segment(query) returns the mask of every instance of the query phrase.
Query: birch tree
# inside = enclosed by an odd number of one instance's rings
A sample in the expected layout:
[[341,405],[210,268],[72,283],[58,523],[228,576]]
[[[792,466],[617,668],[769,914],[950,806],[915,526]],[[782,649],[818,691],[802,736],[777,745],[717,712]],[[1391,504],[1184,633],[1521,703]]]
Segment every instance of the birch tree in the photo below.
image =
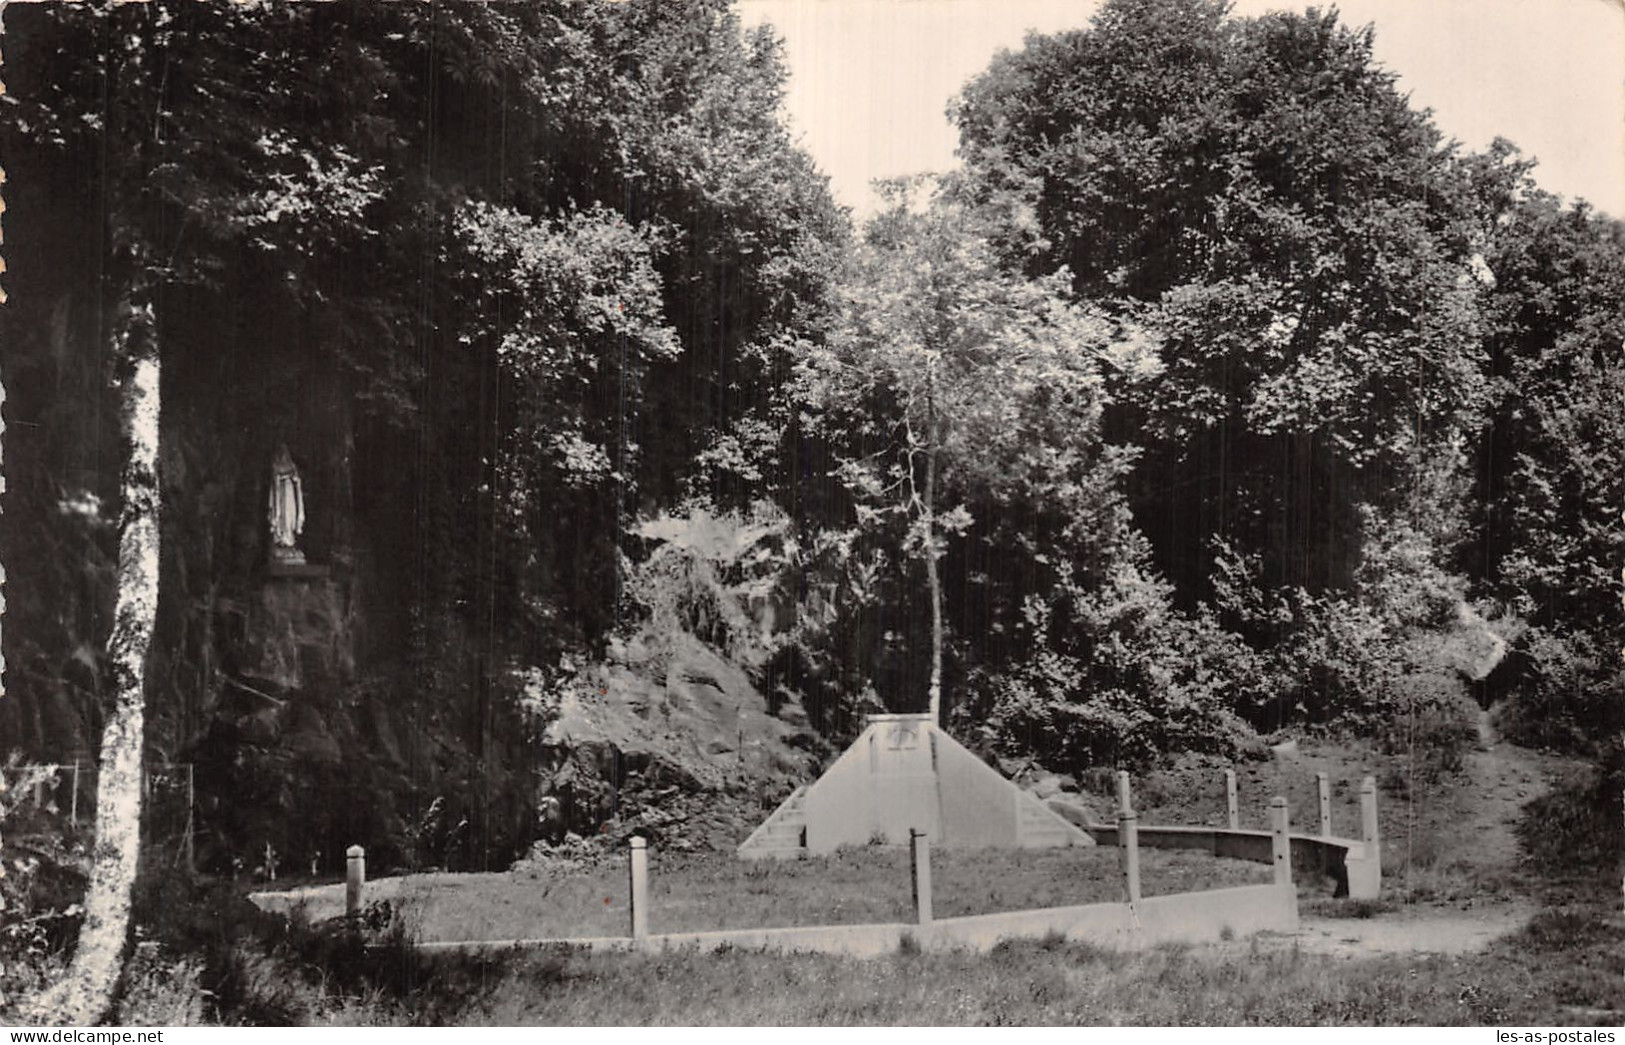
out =
[[22,1007],[26,1018],[37,1023],[93,1024],[107,1009],[119,976],[128,936],[132,890],[139,862],[146,660],[153,633],[158,598],[160,551],[158,461],[160,404],[160,368],[152,310],[138,281],[121,302],[113,333],[115,357],[118,364],[125,452],[120,484],[122,503],[119,534],[117,598],[114,625],[107,647],[115,698],[103,730],[99,762],[96,831],[82,925],[75,954],[64,976]]

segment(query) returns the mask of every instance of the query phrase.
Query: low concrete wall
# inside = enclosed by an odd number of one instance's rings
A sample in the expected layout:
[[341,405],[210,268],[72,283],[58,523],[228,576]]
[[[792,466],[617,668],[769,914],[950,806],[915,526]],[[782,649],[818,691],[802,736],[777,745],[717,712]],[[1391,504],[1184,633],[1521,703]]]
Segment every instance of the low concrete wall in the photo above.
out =
[[[1367,855],[1367,843],[1358,840],[1328,836],[1291,834],[1291,865],[1295,873],[1301,869],[1333,877],[1338,883],[1337,893],[1355,899],[1376,899],[1380,894],[1380,860]],[[1137,830],[1139,847],[1206,851],[1217,857],[1269,864],[1273,862],[1271,832],[1265,831],[1204,827],[1169,827],[1140,825]],[[1117,827],[1086,825],[1082,828],[1101,845],[1117,845]]]
[[923,926],[897,923],[842,926],[791,927],[666,934],[637,939],[617,937],[428,943],[418,945],[421,951],[434,953],[566,946],[594,951],[655,953],[676,948],[711,952],[723,947],[756,950],[823,953],[869,958],[895,953],[907,936],[923,950],[989,950],[1003,940],[1042,939],[1054,934],[1103,946],[1132,947],[1172,941],[1203,942],[1264,931],[1295,932],[1299,926],[1295,889],[1271,884],[1145,898],[1139,904],[1111,903],[997,913],[937,920]]
[[636,939],[629,937],[605,937],[421,943],[416,948],[424,953],[444,953],[542,948],[571,948],[599,952],[632,952],[651,953],[687,949],[709,952],[721,949],[736,949],[837,954],[858,957],[876,957],[897,952],[904,935],[919,928],[898,923],[860,925],[768,928],[663,934]]
[[1004,939],[1040,939],[1058,932],[1070,940],[1106,945],[1137,946],[1170,941],[1203,942],[1264,931],[1295,932],[1299,927],[1295,890],[1269,884],[1144,898],[1137,904],[1113,903],[990,914],[939,920],[915,933],[922,946],[955,947],[986,951]]

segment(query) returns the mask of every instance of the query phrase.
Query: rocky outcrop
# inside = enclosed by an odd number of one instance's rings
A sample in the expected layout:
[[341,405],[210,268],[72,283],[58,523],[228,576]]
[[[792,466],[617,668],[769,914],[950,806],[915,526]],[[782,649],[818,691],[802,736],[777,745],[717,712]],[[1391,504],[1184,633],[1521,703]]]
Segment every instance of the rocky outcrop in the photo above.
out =
[[304,576],[267,576],[251,597],[241,625],[242,641],[237,652],[242,664],[241,677],[283,690],[298,690],[306,687],[349,683],[355,676],[355,609],[347,585],[319,571],[310,571]]
[[817,772],[816,759],[808,752],[819,745],[796,704],[785,704],[776,716],[743,671],[691,636],[683,636],[658,657],[637,644],[613,644],[608,661],[583,671],[572,684],[560,687],[552,719],[541,740],[539,792],[554,802],[564,825],[581,834],[612,830],[618,821],[644,814],[649,799],[658,795],[669,805],[673,794],[745,797],[759,805],[774,801]]
[[1505,622],[1491,622],[1470,605],[1464,602],[1456,606],[1456,619],[1442,641],[1442,653],[1449,663],[1468,683],[1483,683],[1505,658],[1509,648],[1509,640],[1515,640],[1523,628],[1509,628]]

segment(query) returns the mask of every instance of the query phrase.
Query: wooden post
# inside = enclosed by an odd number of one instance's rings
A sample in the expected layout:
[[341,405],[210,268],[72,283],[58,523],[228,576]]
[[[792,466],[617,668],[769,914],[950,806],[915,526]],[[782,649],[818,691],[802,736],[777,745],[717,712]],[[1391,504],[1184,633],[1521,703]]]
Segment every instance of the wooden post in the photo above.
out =
[[1368,858],[1378,858],[1380,854],[1380,845],[1377,806],[1377,789],[1374,777],[1368,775],[1363,778],[1360,789],[1362,820],[1362,838],[1365,844]]
[[1331,837],[1331,798],[1328,774],[1320,771],[1317,776],[1319,807],[1320,833],[1321,837]]
[[1130,780],[1128,772],[1119,770],[1116,775],[1119,810],[1121,812],[1132,812],[1132,806]]
[[1270,810],[1275,885],[1292,885],[1288,804],[1284,797],[1277,796],[1271,799]]
[[630,908],[631,936],[635,939],[642,939],[648,936],[648,885],[647,840],[640,836],[633,836],[630,840]]
[[916,924],[929,925],[933,920],[929,838],[925,832],[910,828],[910,846],[912,889]]
[[72,767],[71,778],[70,813],[70,824],[77,826],[77,811],[80,782],[80,769],[79,764],[76,760]]
[[1225,769],[1227,805],[1227,815],[1228,827],[1232,830],[1239,829],[1239,809],[1236,776],[1234,770]]
[[347,849],[346,904],[346,914],[353,919],[361,912],[363,889],[365,878],[365,859],[363,846],[353,845]]

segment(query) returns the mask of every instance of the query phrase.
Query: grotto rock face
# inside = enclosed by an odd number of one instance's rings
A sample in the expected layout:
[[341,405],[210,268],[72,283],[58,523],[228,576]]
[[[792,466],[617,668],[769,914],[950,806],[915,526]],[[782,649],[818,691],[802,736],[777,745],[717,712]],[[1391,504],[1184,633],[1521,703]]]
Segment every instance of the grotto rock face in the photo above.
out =
[[301,577],[268,575],[249,603],[242,626],[241,673],[247,680],[259,681],[281,690],[300,690],[307,687],[344,686],[354,679],[356,669],[354,636],[356,631],[355,608],[346,583],[320,575]]
[[[158,467],[163,504],[158,616],[148,665],[146,741],[151,762],[191,763],[195,767],[197,863],[201,871],[250,873],[268,844],[285,860],[333,874],[342,870],[344,845],[365,844],[380,868],[465,862],[471,853],[521,848],[531,840],[531,786],[521,732],[484,707],[483,663],[465,617],[422,612],[423,605],[455,605],[457,592],[416,588],[423,560],[463,534],[427,534],[413,497],[426,480],[411,468],[410,439],[364,414],[318,318],[259,302],[239,287],[227,294],[241,309],[172,292],[160,317],[164,396]],[[0,706],[0,742],[27,761],[92,760],[110,696],[106,649],[116,591],[119,454],[115,396],[97,326],[95,287],[24,288],[6,330],[8,414],[29,421],[7,431],[8,490],[0,546],[10,577],[5,638],[9,691]],[[297,541],[306,563],[279,562],[267,518],[273,459],[284,442],[299,469],[306,517]],[[75,237],[53,236],[50,249]],[[426,816],[438,797],[443,813]]]
[[659,657],[637,648],[615,645],[604,663],[592,665],[553,695],[552,718],[539,744],[541,807],[552,810],[562,824],[581,834],[600,833],[610,821],[636,816],[649,796],[674,791],[700,795],[760,790],[765,801],[776,800],[816,773],[817,761],[809,752],[821,745],[795,703],[786,703],[775,715],[745,672],[690,635],[682,635]]

